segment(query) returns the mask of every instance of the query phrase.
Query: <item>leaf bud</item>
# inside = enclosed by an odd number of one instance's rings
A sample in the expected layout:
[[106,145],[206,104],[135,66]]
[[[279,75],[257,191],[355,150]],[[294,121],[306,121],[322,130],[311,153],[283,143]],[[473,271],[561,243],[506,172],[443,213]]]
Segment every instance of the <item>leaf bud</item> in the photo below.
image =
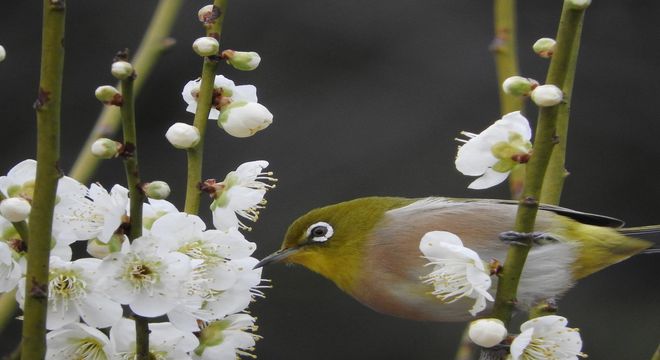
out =
[[0,202],[0,213],[3,217],[11,222],[19,222],[25,220],[29,216],[31,209],[31,204],[26,200],[20,197],[10,197]]
[[117,156],[122,145],[116,141],[106,138],[99,138],[92,144],[91,149],[92,154],[98,158],[107,159],[113,158]]
[[515,96],[528,96],[532,90],[538,86],[538,82],[536,80],[519,76],[513,76],[506,78],[502,85],[503,91],[507,94]]
[[492,347],[498,344],[506,338],[508,334],[508,332],[501,320],[493,318],[474,320],[469,326],[468,335],[471,341],[477,345],[486,348]]
[[111,68],[111,74],[119,80],[123,80],[133,75],[134,71],[133,66],[128,62],[119,60],[121,61],[116,61],[112,63]]
[[177,122],[170,127],[167,131],[165,136],[170,143],[175,147],[181,149],[186,149],[190,148],[194,146],[199,142],[200,138],[200,134],[198,129],[194,126],[179,122]]
[[551,38],[542,38],[538,40],[533,44],[533,49],[536,54],[543,58],[550,58],[553,54],[555,50],[556,46],[556,41]]
[[160,200],[166,199],[170,194],[170,187],[166,182],[162,181],[152,181],[154,182],[145,183],[142,188],[146,196],[151,199]]
[[211,37],[200,37],[194,41],[192,46],[194,51],[201,56],[209,56],[216,55],[219,50],[219,43],[215,38]]
[[238,70],[246,71],[250,71],[256,69],[260,63],[261,59],[258,53],[254,52],[247,52],[230,50],[226,50],[222,52],[222,57],[227,60],[227,64],[228,63]]
[[540,107],[547,107],[554,106],[560,103],[563,98],[563,94],[561,90],[556,86],[551,84],[547,84],[536,87],[531,94],[531,98],[534,103]]
[[123,102],[122,96],[116,88],[108,85],[100,86],[95,90],[95,95],[98,100],[107,105],[112,105],[121,106]]

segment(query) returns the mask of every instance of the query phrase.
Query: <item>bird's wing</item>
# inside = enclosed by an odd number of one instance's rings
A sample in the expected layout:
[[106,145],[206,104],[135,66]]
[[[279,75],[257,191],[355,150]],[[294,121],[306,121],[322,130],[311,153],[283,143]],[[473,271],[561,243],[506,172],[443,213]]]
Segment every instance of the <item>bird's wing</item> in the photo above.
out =
[[[546,204],[540,204],[539,208],[542,210],[549,211],[567,217],[584,224],[599,226],[616,228],[620,228],[624,226],[625,222],[619,219],[607,216],[596,214],[582,212],[558,206]],[[512,200],[486,199],[473,199],[451,198],[437,198],[449,202],[460,202],[501,204],[504,205],[517,206],[520,202]]]

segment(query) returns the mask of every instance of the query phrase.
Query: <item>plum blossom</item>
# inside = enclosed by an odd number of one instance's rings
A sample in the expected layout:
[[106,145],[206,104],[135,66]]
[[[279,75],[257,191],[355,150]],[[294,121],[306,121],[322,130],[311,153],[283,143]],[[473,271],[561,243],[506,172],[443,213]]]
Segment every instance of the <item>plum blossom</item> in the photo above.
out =
[[264,207],[265,203],[264,197],[267,190],[275,186],[265,181],[276,182],[272,172],[262,172],[268,165],[267,161],[261,160],[241,164],[236,170],[228,173],[222,182],[214,184],[215,192],[215,199],[210,207],[213,214],[213,223],[216,228],[222,230],[226,230],[233,227],[238,227],[244,229],[249,229],[246,225],[239,220],[238,216],[253,221],[258,220],[259,210]]
[[486,308],[486,300],[495,301],[488,291],[491,286],[490,272],[476,252],[464,246],[459,237],[452,233],[444,231],[433,231],[425,234],[422,238],[420,244],[420,249],[424,256],[430,262],[426,265],[433,266],[433,271],[423,278],[423,283],[432,284],[435,290],[431,293],[446,303],[450,303],[465,297],[475,299],[473,307],[468,311],[474,316]]
[[[214,104],[211,108],[208,118],[215,120],[219,118],[223,106],[233,101],[257,102],[256,87],[252,85],[237,85],[232,81],[221,75],[216,75],[214,82],[214,99],[220,99],[221,101],[215,100]],[[196,113],[198,95],[200,90],[201,79],[197,79],[188,82],[184,87],[182,94],[184,101],[189,105],[185,110],[191,113]]]
[[[78,322],[81,317],[90,326],[101,328],[112,326],[122,315],[122,309],[119,303],[111,300],[104,294],[99,286],[98,278],[102,275],[97,270],[102,260],[91,258],[84,258],[71,262],[52,256],[50,260],[49,272],[47,326],[48,329],[57,329],[71,323]],[[20,281],[17,296],[18,303],[22,305],[25,295],[25,281]]]
[[532,145],[530,141],[531,137],[531,130],[528,120],[517,111],[505,115],[479,134],[464,132],[460,133],[466,136],[468,140],[458,140],[465,143],[459,147],[455,163],[457,170],[467,176],[480,176],[467,187],[473,189],[483,189],[491,187],[504,181],[512,169],[518,164],[527,162],[531,154]]
[[[189,256],[193,265],[190,279],[184,283],[180,290],[180,303],[167,314],[174,325],[183,330],[199,331],[197,320],[209,321],[221,318],[230,313],[244,310],[252,299],[252,289],[261,283],[260,269],[253,270],[256,259],[250,257],[256,248],[255,244],[247,241],[237,229],[233,228],[228,231],[212,230],[205,230],[205,226],[201,219],[196,216],[183,213],[170,213],[156,220],[150,230],[151,236],[158,238],[161,249],[170,252],[175,251]],[[254,261],[246,265],[245,260],[250,259]]]
[[511,344],[510,351],[512,360],[539,360],[546,359],[569,360],[575,360],[579,357],[586,357],[586,354],[581,352],[582,346],[582,341],[578,329],[566,327],[568,320],[563,317],[555,315],[548,315],[535,318],[526,322],[521,325],[521,334],[516,337]]
[[[181,360],[192,359],[189,354],[199,345],[198,339],[190,332],[184,332],[178,329],[168,322],[163,322],[159,323],[149,323],[150,332],[149,337],[149,351],[153,359],[164,360]],[[123,318],[110,329],[110,341],[113,354],[112,360],[117,360],[134,359],[136,355],[136,342],[135,321]]]
[[54,228],[60,233],[59,237],[65,241],[86,240],[96,238],[103,243],[107,243],[123,222],[127,214],[128,190],[120,185],[114,185],[109,193],[104,188],[97,184],[92,184],[88,191],[84,188],[74,188],[61,194],[60,199],[55,208],[54,219]]
[[81,323],[71,323],[57,330],[49,332],[46,336],[47,347],[45,360],[69,360],[73,359],[98,360],[107,360],[111,359],[111,352],[109,339],[104,333],[94,328]]
[[154,317],[162,315],[173,309],[179,301],[179,292],[185,281],[189,279],[192,267],[190,258],[182,253],[165,251],[159,243],[159,239],[149,235],[145,235],[134,240],[124,251],[112,253],[105,257],[99,267],[99,272],[106,275],[100,279],[101,285],[113,300],[129,306],[134,313],[147,317]]
[[203,329],[200,335],[200,345],[193,351],[193,358],[196,360],[233,360],[237,359],[239,355],[254,356],[248,352],[254,349],[255,341],[259,339],[260,337],[252,333],[256,329],[255,318],[247,314],[233,314],[221,320],[210,323]]

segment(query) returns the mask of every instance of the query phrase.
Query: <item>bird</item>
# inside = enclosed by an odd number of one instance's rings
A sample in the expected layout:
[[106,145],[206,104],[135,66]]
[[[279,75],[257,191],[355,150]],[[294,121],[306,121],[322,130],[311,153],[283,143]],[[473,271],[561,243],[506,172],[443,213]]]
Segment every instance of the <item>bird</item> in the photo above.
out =
[[[434,286],[427,281],[431,269],[420,251],[420,240],[427,232],[438,231],[449,232],[459,237],[465,247],[474,251],[485,261],[504,263],[510,241],[506,241],[514,226],[518,201],[433,197],[412,199],[400,197],[364,197],[314,209],[298,218],[289,226],[280,249],[262,259],[254,268],[259,268],[272,263],[298,264],[310,269],[335,283],[340,289],[360,302],[378,312],[406,319],[426,321],[463,321],[475,318],[470,312],[475,300],[466,296],[447,299],[433,294]],[[533,241],[520,279],[516,301],[516,310],[526,311],[543,301],[557,299],[580,279],[650,248],[654,243],[629,236],[652,232],[660,232],[660,226],[623,228],[624,222],[611,217],[581,212],[557,206],[541,204],[537,215]],[[491,276],[492,284],[487,291],[494,298],[497,286],[497,276]],[[493,302],[488,302],[487,307],[475,317],[485,317],[492,310]]]

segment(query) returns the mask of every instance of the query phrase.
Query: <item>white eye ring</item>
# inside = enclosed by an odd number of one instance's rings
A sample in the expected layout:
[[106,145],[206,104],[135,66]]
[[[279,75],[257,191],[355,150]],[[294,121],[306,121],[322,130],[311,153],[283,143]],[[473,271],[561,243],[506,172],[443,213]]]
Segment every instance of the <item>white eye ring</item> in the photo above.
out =
[[331,225],[325,222],[318,222],[309,226],[306,233],[307,238],[315,242],[324,242],[328,240],[332,237],[334,233],[333,229]]

